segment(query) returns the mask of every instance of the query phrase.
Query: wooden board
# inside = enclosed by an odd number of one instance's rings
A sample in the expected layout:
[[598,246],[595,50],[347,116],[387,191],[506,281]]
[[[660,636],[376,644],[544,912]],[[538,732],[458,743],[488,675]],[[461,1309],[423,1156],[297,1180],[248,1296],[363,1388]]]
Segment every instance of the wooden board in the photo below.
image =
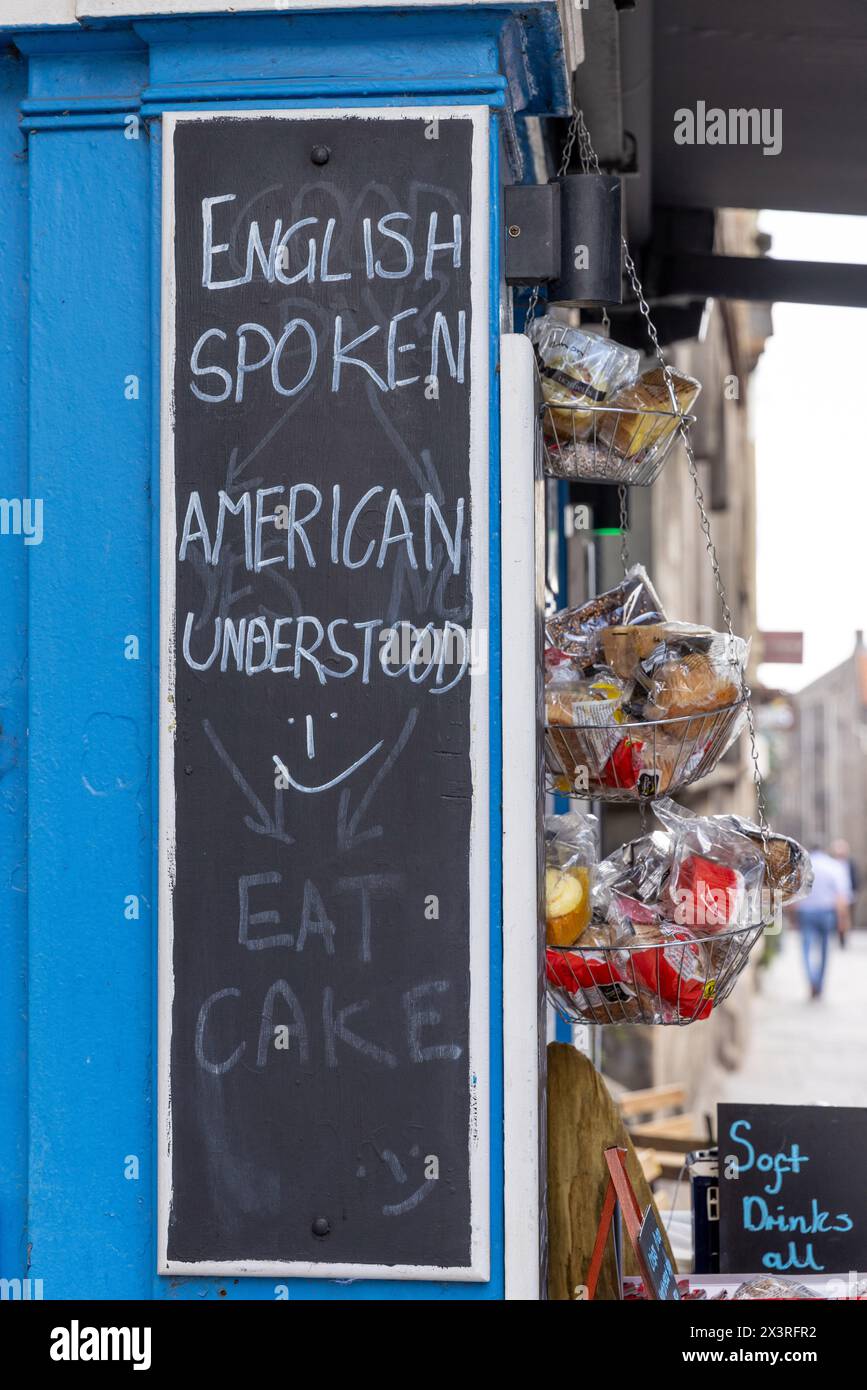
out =
[[162,1269],[176,1271],[479,1279],[487,1277],[487,974],[489,873],[487,831],[488,378],[487,113],[477,108],[366,108],[165,118],[162,545],[161,938]]
[[[574,1300],[577,1296],[576,1290],[586,1282],[602,1206],[610,1179],[604,1155],[605,1150],[614,1146],[627,1149],[626,1170],[642,1211],[654,1201],[616,1103],[589,1059],[568,1044],[553,1043],[548,1046],[548,1196],[549,1252],[548,1295],[551,1300]],[[609,1301],[618,1297],[618,1285],[612,1243],[608,1243],[595,1298]],[[639,1268],[628,1242],[624,1241],[624,1273],[639,1274]],[[666,1237],[665,1246],[668,1259],[674,1260]]]

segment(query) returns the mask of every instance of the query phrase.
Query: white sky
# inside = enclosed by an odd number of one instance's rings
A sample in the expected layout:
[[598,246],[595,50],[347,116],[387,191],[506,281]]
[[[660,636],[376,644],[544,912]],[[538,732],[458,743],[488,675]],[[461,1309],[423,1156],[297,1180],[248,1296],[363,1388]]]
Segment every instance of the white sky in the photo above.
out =
[[[764,630],[804,630],[805,636],[804,666],[768,664],[760,668],[760,678],[769,685],[794,691],[841,662],[851,652],[856,628],[867,629],[867,372],[867,310],[785,304],[773,308],[774,334],[768,341],[753,381],[753,414],[757,465],[758,627]],[[821,214],[762,212],[759,227],[773,237],[771,255],[786,259],[867,262],[867,219]]]

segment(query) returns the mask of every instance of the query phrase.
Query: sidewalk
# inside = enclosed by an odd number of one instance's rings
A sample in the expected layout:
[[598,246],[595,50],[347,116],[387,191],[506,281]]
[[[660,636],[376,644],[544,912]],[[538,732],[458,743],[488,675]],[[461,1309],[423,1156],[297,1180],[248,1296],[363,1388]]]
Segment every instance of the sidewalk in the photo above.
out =
[[867,931],[851,932],[845,951],[833,940],[822,1000],[809,1002],[798,933],[787,929],[780,955],[760,977],[760,992],[754,997],[750,1037],[743,1065],[737,1072],[716,1071],[702,1098],[714,1106],[719,1101],[867,1106]]

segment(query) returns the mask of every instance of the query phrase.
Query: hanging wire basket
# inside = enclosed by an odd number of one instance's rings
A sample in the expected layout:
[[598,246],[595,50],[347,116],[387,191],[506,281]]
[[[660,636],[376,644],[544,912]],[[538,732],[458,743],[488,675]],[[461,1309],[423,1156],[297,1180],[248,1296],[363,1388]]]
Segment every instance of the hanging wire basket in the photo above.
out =
[[704,1020],[730,994],[752,951],[768,924],[764,923],[717,932],[704,938],[674,927],[666,940],[657,943],[645,941],[609,946],[546,947],[546,989],[550,1002],[567,1022],[574,1024],[685,1025]]
[[592,713],[580,724],[546,724],[545,751],[550,791],[585,799],[596,798],[610,802],[635,802],[673,794],[711,772],[746,724],[749,690],[738,701],[709,712],[650,721],[592,724]]
[[696,417],[669,407],[656,409],[607,405],[590,405],[579,399],[569,405],[546,402],[540,407],[543,437],[545,472],[550,476],[566,479],[639,486],[650,486],[659,475],[682,425],[693,424]]
[[[705,1018],[728,997],[768,922],[700,936],[684,929],[637,928],[634,940],[610,946],[546,947],[546,988],[552,1004],[569,1023],[686,1025]],[[683,788],[711,772],[746,724],[749,728],[760,825],[766,838],[768,831],[749,690],[743,684],[741,698],[721,709],[651,721],[597,724],[591,719],[546,725],[546,761],[552,790],[610,801],[639,802]],[[679,411],[673,371],[666,362],[626,238],[621,237],[624,265],[668,394],[659,408],[645,409],[640,399],[629,398],[619,406],[596,404],[590,399],[547,400],[540,410],[547,473],[557,477],[646,487],[657,478],[676,437],[681,437],[717,590],[730,637],[734,637],[732,618],[712,537],[690,433],[695,417],[686,413],[694,397]],[[558,173],[566,175],[574,143],[578,140],[582,172],[602,173],[581,109],[575,105]],[[533,339],[533,321],[540,294],[535,287],[528,308],[528,331]],[[621,496],[621,551],[625,570],[628,564],[622,491]],[[554,379],[572,393],[574,386]]]

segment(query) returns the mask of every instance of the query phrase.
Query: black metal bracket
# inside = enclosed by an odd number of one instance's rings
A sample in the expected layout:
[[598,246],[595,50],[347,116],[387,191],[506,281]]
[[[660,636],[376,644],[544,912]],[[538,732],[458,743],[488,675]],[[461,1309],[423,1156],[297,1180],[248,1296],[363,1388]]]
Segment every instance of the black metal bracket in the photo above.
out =
[[549,281],[560,274],[561,242],[560,185],[555,183],[536,185],[507,185],[504,190],[505,242],[505,278],[508,285],[527,286]]
[[701,296],[759,302],[785,302],[862,308],[867,306],[867,266],[857,264],[794,261],[762,256],[753,257],[731,256],[693,252],[676,252],[661,258],[648,289],[657,297],[674,299],[693,298]]

